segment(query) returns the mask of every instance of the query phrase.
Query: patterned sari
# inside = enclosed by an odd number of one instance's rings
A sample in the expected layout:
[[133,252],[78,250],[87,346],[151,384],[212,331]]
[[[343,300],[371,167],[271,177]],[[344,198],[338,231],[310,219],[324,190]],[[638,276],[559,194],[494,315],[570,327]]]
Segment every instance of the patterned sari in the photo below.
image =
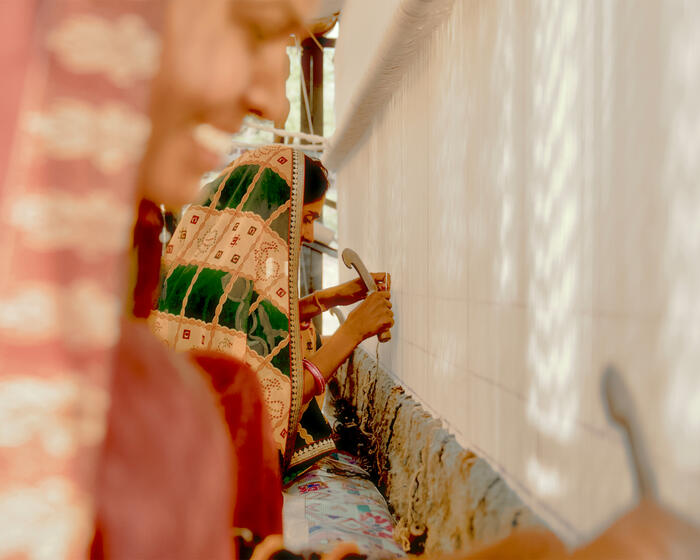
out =
[[178,351],[205,350],[219,352],[244,360],[257,373],[268,409],[274,440],[283,456],[287,477],[293,476],[335,448],[330,429],[314,398],[303,410],[303,350],[301,345],[298,305],[298,282],[301,220],[304,188],[304,155],[290,148],[267,146],[244,154],[223,171],[208,187],[206,202],[189,207],[166,249],[163,265],[165,276],[157,309],[150,317],[151,328],[168,346]]

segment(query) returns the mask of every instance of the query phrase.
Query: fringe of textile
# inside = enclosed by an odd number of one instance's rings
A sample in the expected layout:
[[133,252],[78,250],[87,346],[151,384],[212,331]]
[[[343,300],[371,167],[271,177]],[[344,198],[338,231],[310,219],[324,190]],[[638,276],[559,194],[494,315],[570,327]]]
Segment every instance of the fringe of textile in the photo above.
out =
[[334,399],[335,415],[340,438],[339,447],[358,455],[389,503],[397,522],[394,535],[405,551],[413,554],[467,551],[489,541],[504,537],[519,528],[544,525],[486,461],[458,444],[453,436],[394,380],[391,375],[366,352],[359,347],[349,361],[341,367],[329,386]]

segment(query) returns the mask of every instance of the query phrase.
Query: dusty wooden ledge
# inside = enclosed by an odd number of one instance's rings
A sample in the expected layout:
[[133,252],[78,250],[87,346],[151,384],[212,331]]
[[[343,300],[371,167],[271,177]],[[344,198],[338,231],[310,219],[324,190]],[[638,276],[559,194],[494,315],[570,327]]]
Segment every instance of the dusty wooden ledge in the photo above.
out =
[[481,544],[506,536],[518,528],[543,524],[522,502],[497,473],[481,458],[460,446],[455,439],[381,368],[375,375],[376,361],[359,347],[348,361],[342,366],[329,386],[334,399],[330,408],[335,410],[337,430],[340,436],[339,446],[363,456],[380,489],[386,497],[397,520],[396,537],[407,552],[447,552],[470,549]]

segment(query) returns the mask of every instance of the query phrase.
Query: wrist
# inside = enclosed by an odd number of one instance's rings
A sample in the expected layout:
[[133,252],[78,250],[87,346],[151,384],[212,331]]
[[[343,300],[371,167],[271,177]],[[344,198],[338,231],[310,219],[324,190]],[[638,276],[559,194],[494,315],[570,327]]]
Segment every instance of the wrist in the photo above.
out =
[[322,306],[324,310],[328,310],[338,305],[338,302],[333,291],[333,288],[326,288],[328,289],[319,290],[317,293],[318,301]]
[[363,333],[357,328],[356,328],[351,320],[346,320],[346,322],[341,325],[338,330],[348,342],[352,344],[353,348],[360,344],[364,339]]

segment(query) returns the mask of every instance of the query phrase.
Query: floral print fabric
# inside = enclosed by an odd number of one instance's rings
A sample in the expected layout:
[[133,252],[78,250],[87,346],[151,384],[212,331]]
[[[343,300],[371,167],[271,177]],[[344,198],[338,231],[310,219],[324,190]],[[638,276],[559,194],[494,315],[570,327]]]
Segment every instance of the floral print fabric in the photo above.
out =
[[372,558],[392,558],[405,556],[402,549],[393,539],[394,522],[385,500],[357,459],[345,452],[334,452],[318,462],[309,470],[286,487],[284,493],[285,503],[284,507],[285,545],[292,550],[325,552],[333,548],[336,543],[343,541],[355,542],[362,553]]

